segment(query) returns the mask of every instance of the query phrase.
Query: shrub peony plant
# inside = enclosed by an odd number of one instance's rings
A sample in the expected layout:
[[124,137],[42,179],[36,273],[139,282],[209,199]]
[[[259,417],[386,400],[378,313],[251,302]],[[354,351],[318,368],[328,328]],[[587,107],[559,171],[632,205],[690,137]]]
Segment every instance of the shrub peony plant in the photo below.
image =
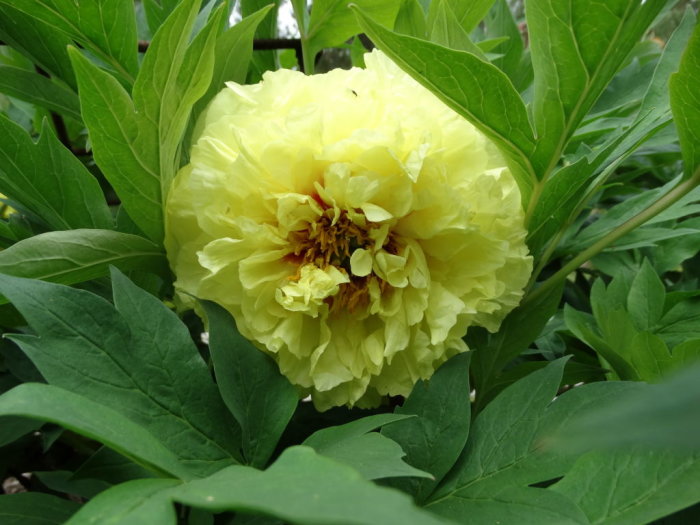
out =
[[319,410],[339,405],[376,406],[384,395],[407,395],[417,380],[428,378],[441,363],[467,348],[462,338],[470,325],[479,325],[493,331],[518,303],[531,272],[518,190],[497,149],[480,133],[376,50],[366,58],[367,69],[337,70],[311,77],[288,69],[267,73],[260,84],[248,86],[231,83],[215,98],[201,120],[189,163],[176,178],[167,203],[167,249],[182,300],[191,305],[191,296],[219,303],[232,313],[242,334],[276,359],[282,373],[311,397]]

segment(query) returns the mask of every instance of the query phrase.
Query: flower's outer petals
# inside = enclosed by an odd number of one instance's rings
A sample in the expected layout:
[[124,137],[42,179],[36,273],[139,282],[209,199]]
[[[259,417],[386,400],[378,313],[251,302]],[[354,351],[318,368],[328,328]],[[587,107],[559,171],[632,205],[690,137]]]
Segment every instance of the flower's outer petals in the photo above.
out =
[[232,313],[242,334],[277,361],[281,372],[322,410],[341,405],[372,407],[388,395],[408,395],[416,381],[427,378],[452,355],[469,350],[462,339],[470,325],[496,331],[504,317],[519,303],[532,270],[518,188],[494,145],[378,51],[366,55],[367,69],[335,70],[323,75],[307,76],[289,69],[265,73],[261,83],[249,86],[231,83],[214,98],[197,125],[189,164],[180,170],[169,192],[165,243],[182,306],[194,307],[192,296],[217,302]]

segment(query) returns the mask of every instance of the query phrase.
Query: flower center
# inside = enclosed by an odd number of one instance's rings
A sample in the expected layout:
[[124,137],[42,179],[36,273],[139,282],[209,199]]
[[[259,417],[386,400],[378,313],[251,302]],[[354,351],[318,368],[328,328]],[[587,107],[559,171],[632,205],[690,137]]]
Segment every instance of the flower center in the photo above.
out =
[[[380,296],[390,285],[369,270],[368,274],[360,276],[353,274],[351,267],[351,255],[358,249],[371,251],[375,241],[370,232],[381,228],[378,224],[367,222],[365,226],[360,226],[353,222],[344,209],[334,218],[334,209],[326,209],[323,214],[305,230],[290,233],[289,238],[294,250],[289,256],[298,266],[296,274],[288,278],[292,281],[298,281],[301,276],[301,268],[307,265],[313,265],[323,270],[332,266],[348,277],[349,282],[341,283],[337,293],[325,299],[331,312],[348,311],[353,312],[367,307],[370,300],[370,289]],[[383,248],[391,253],[396,253],[397,247],[393,234],[389,233],[383,243]]]

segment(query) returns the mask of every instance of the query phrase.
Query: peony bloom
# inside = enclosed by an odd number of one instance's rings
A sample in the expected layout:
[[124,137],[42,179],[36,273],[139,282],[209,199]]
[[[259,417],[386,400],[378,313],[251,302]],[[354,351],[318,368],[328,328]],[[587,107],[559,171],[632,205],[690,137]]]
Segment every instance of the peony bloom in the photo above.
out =
[[313,77],[287,70],[266,73],[261,84],[245,86],[231,83],[215,98],[200,121],[189,164],[178,174],[168,197],[166,246],[180,292],[219,303],[232,313],[241,333],[276,360],[282,373],[311,397],[319,410],[340,405],[374,406],[386,395],[407,395],[417,380],[430,377],[438,365],[467,348],[462,339],[470,325],[479,325],[495,332],[504,316],[518,304],[533,264],[527,252],[519,192],[496,149],[478,131],[376,51],[366,57],[367,69],[337,70]]

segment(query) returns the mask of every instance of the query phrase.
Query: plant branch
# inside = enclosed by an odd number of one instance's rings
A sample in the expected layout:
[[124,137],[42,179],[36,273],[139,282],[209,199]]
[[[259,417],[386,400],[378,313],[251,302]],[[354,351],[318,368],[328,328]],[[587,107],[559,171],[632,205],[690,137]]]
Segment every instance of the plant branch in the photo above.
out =
[[700,167],[698,167],[690,178],[680,183],[654,203],[610,232],[598,241],[580,253],[553,275],[525,297],[523,304],[532,301],[563,280],[581,265],[599,253],[621,237],[640,226],[675,203],[693,189],[700,183]]

